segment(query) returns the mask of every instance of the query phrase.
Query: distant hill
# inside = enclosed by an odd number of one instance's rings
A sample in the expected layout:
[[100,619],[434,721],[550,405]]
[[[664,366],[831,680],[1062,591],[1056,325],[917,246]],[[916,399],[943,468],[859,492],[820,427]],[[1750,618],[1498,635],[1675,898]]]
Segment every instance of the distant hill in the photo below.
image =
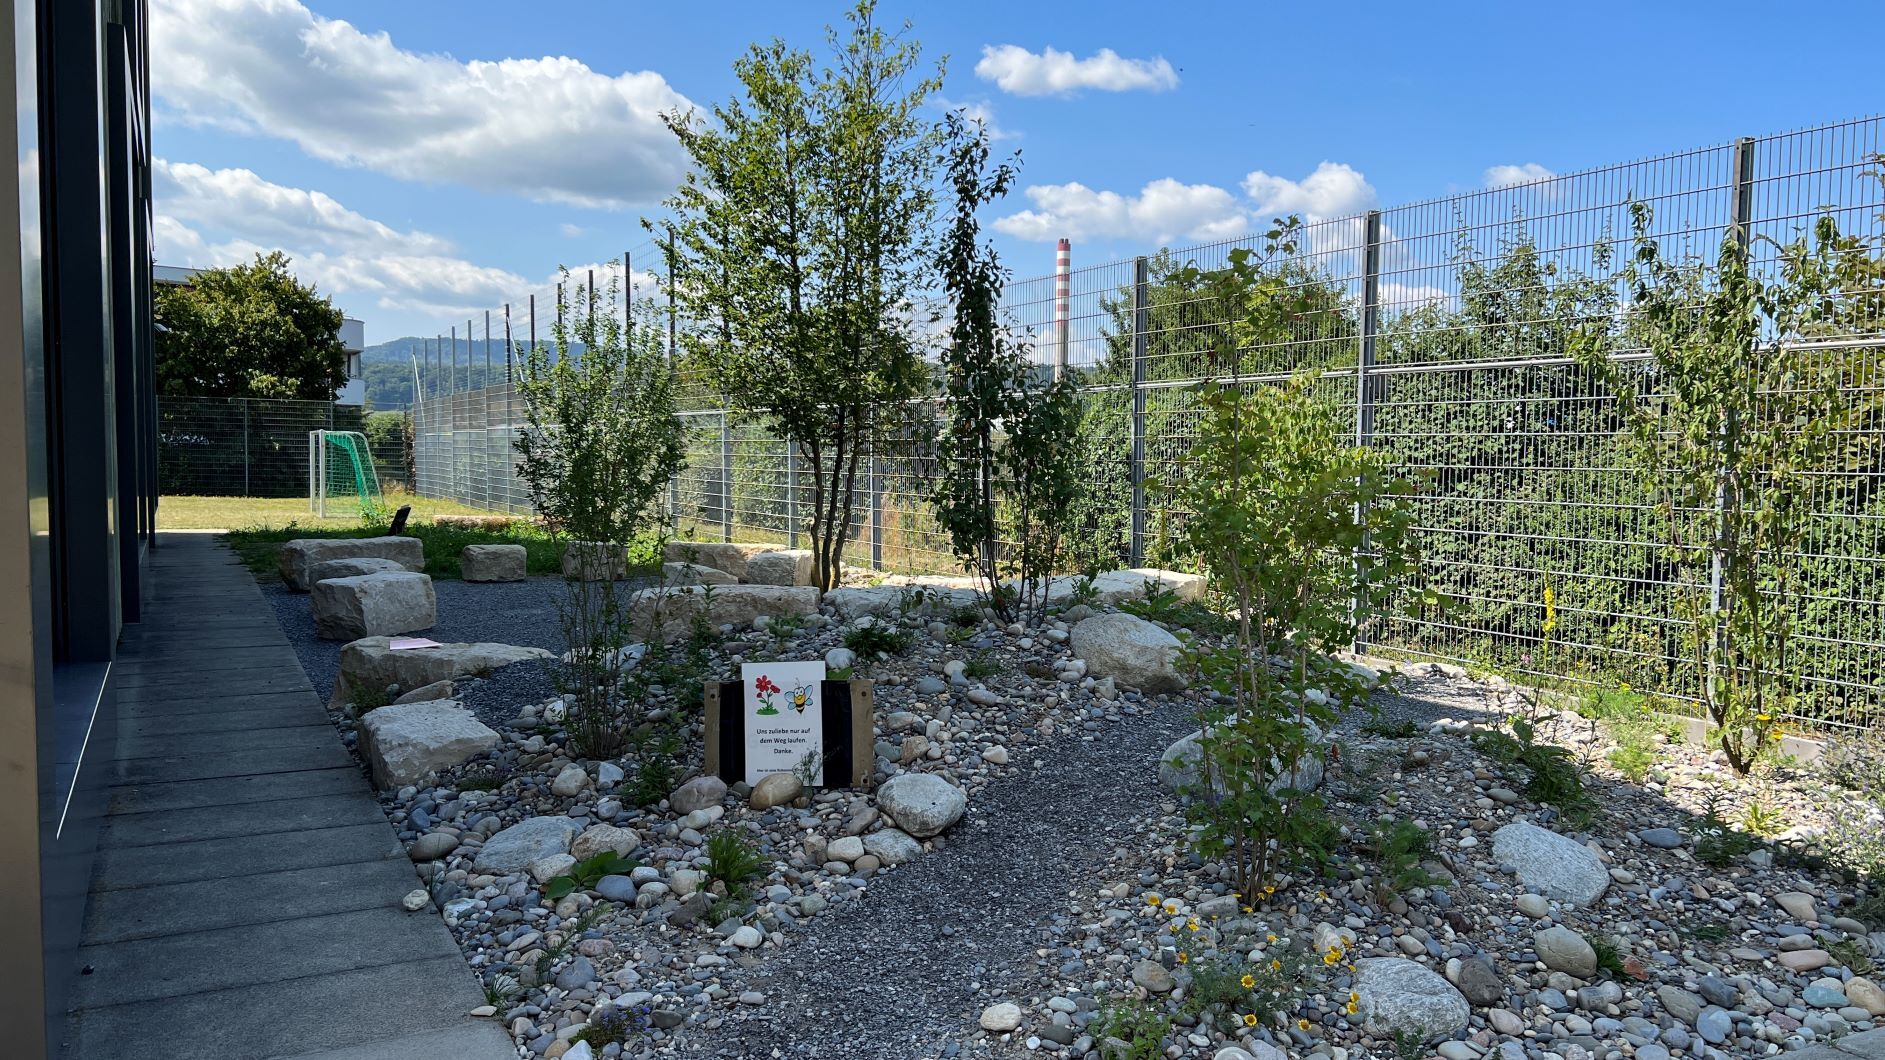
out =
[[486,368],[486,347],[482,337],[470,340],[437,340],[408,336],[364,347],[361,357],[366,384],[366,400],[372,409],[404,409],[414,403],[414,384],[417,377],[427,395],[478,388],[491,383],[501,383],[507,376],[502,342],[494,337],[489,346],[490,368]]

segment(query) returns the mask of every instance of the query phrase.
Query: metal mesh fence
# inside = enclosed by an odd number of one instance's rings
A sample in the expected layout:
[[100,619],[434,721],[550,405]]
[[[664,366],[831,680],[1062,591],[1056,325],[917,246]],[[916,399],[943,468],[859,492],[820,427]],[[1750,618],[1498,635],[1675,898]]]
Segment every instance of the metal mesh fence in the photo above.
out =
[[362,407],[325,402],[282,399],[159,396],[160,492],[166,495],[285,497],[309,495],[308,434],[312,430],[359,431],[366,435],[382,488],[410,487],[412,476],[407,420],[402,413],[372,413]]
[[[1848,234],[1877,235],[1885,221],[1877,165],[1885,124],[1871,117],[1307,224],[1285,269],[1305,306],[1286,341],[1241,350],[1237,371],[1248,380],[1313,370],[1348,409],[1358,442],[1382,448],[1428,481],[1418,500],[1421,548],[1449,607],[1437,614],[1396,610],[1367,631],[1371,648],[1411,656],[1614,680],[1679,697],[1694,693],[1696,676],[1684,662],[1677,600],[1707,574],[1669,564],[1653,510],[1624,458],[1610,393],[1569,354],[1568,338],[1582,325],[1616,318],[1625,297],[1616,273],[1630,247],[1632,202],[1654,209],[1653,235],[1668,252],[1710,259],[1737,220],[1755,236],[1786,242],[1827,214]],[[1055,278],[1016,280],[1004,293],[1007,324],[1031,338],[1044,365],[1064,343],[1066,367],[1081,385],[1085,413],[1078,454],[1089,483],[1073,545],[1079,563],[1096,567],[1184,563],[1172,543],[1185,515],[1171,500],[1198,424],[1194,383],[1229,371],[1210,355],[1227,321],[1180,279],[1183,267],[1218,268],[1252,237],[1075,269],[1065,323],[1056,319]],[[1871,725],[1884,705],[1885,641],[1885,433],[1861,439],[1847,465],[1819,470],[1814,516],[1796,551],[1811,593],[1800,624],[1810,694],[1800,713],[1821,725]],[[785,443],[696,392],[685,417],[688,465],[669,492],[676,530],[698,538],[798,542],[811,491]],[[507,450],[519,413],[496,389],[437,397],[417,411],[419,489],[487,507],[523,509]],[[872,461],[849,562],[917,573],[960,569],[928,510],[926,478],[918,458],[883,454]],[[1877,361],[1881,320],[1853,322],[1841,339]],[[1558,622],[1545,658],[1543,590],[1555,590]],[[1756,238],[1750,261],[1758,269],[1776,268],[1773,246]]]

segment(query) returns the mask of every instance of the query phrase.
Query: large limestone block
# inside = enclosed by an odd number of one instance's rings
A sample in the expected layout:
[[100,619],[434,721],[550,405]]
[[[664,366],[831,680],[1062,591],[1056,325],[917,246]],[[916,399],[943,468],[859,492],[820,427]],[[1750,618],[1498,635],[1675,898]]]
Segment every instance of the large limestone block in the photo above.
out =
[[1075,656],[1087,662],[1089,673],[1102,677],[1110,676],[1120,683],[1150,693],[1177,691],[1185,685],[1176,664],[1183,645],[1173,635],[1149,621],[1127,614],[1110,613],[1092,616],[1076,624],[1071,631],[1070,642]]
[[813,584],[813,553],[807,549],[784,549],[758,553],[747,559],[746,580],[754,584],[796,586]]
[[309,588],[322,581],[334,578],[352,577],[383,572],[397,572],[409,570],[403,564],[375,557],[358,557],[342,559],[326,560],[311,565],[308,569],[308,584]]
[[339,668],[330,705],[336,709],[346,707],[355,689],[382,690],[393,684],[406,691],[461,676],[482,675],[507,665],[528,660],[553,658],[552,653],[542,649],[489,642],[442,644],[436,647],[392,650],[390,637],[378,636],[359,639],[342,647]]
[[982,600],[976,590],[941,585],[894,584],[887,583],[875,586],[832,589],[824,594],[823,602],[831,607],[841,619],[849,621],[865,615],[885,616],[903,613],[943,616],[957,608],[978,606]]
[[625,578],[628,562],[626,548],[596,542],[582,541],[569,541],[566,546],[561,562],[562,573],[565,578],[587,581],[618,580]]
[[310,599],[317,635],[327,639],[352,641],[363,637],[398,634],[427,629],[436,624],[436,597],[431,578],[424,574],[391,571],[352,577],[327,579],[313,584]]
[[330,560],[370,557],[393,561],[411,571],[422,571],[425,567],[424,546],[418,538],[384,536],[369,538],[316,538],[291,540],[280,547],[278,566],[282,580],[289,588],[299,591],[307,591],[311,585],[309,574],[315,564]]
[[526,580],[528,559],[524,545],[501,543],[467,545],[462,549],[460,558],[461,578],[467,582],[511,582]]
[[[1145,598],[1149,586],[1156,591],[1170,591],[1178,601],[1189,602],[1203,600],[1206,584],[1205,577],[1197,574],[1151,568],[1132,568],[1100,573],[1094,576],[1092,586],[1095,604],[1104,605]],[[1047,580],[1042,596],[1044,602],[1052,604],[1070,604],[1082,580],[1072,576],[1057,576]],[[1018,587],[1018,582],[1011,580],[1007,584]]]
[[360,720],[360,751],[369,764],[375,784],[384,789],[420,782],[428,773],[456,766],[498,745],[500,737],[452,699],[389,705],[365,713]]
[[940,777],[922,773],[903,773],[889,779],[878,789],[877,800],[879,808],[891,816],[903,831],[916,838],[927,838],[937,835],[961,818],[966,808],[966,799],[961,790]]
[[696,563],[669,561],[662,564],[662,584],[672,587],[707,585],[719,586],[737,584],[738,578],[717,568]]
[[654,630],[658,624],[660,635],[667,640],[677,639],[687,633],[695,616],[703,613],[711,624],[749,625],[758,616],[809,615],[817,611],[819,594],[815,588],[750,585],[728,585],[639,590],[631,598],[631,620],[637,630]]
[[1452,1037],[1467,1028],[1472,1012],[1463,994],[1437,973],[1416,962],[1402,958],[1370,958],[1359,961],[1356,982],[1361,1017],[1367,1030],[1381,1037],[1407,1036],[1422,1041]]
[[669,562],[688,562],[714,568],[732,576],[737,580],[746,580],[748,560],[753,556],[776,549],[775,545],[743,543],[702,542],[678,540],[666,543],[664,559]]

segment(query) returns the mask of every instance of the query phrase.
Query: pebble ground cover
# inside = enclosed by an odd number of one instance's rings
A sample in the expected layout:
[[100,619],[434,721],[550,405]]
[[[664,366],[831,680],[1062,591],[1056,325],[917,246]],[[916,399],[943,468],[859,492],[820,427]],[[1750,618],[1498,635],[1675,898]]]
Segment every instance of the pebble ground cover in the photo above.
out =
[[[497,748],[382,799],[417,868],[414,915],[442,915],[489,994],[481,1014],[506,1025],[523,1057],[1152,1057],[1511,1060],[1765,1056],[1841,1040],[1863,1049],[1885,1006],[1871,966],[1881,941],[1863,894],[1821,857],[1865,803],[1823,765],[1783,764],[1738,781],[1704,749],[1659,737],[1639,783],[1612,767],[1610,731],[1496,678],[1426,663],[1384,672],[1373,705],[1330,734],[1321,785],[1340,838],[1327,865],[1250,896],[1233,894],[1222,867],[1193,852],[1170,748],[1193,730],[1198,689],[1141,693],[1167,683],[1079,634],[1091,619],[1181,628],[1198,613],[1073,605],[1031,629],[906,600],[867,618],[833,607],[801,620],[719,630],[701,649],[704,674],[734,674],[747,659],[821,658],[877,682],[874,790],[805,790],[789,776],[752,788],[698,776],[700,728],[691,689],[653,687],[645,711],[680,738],[608,761],[585,761],[568,748],[544,662],[459,681],[454,694],[502,734]],[[1537,802],[1528,770],[1472,738],[1521,712],[1584,773],[1588,801],[1575,807]],[[843,643],[862,623],[897,627],[908,645],[863,659]],[[345,740],[354,741],[352,712],[333,712]]]

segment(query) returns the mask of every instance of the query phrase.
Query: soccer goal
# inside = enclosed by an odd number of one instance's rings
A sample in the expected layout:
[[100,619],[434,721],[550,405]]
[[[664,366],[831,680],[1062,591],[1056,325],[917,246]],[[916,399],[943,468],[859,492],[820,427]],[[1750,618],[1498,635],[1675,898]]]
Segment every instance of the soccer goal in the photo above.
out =
[[374,463],[364,433],[352,431],[313,430],[309,434],[309,488],[310,510],[323,518],[327,516],[330,503],[349,507],[357,514],[365,514],[369,508],[382,504],[381,492]]

